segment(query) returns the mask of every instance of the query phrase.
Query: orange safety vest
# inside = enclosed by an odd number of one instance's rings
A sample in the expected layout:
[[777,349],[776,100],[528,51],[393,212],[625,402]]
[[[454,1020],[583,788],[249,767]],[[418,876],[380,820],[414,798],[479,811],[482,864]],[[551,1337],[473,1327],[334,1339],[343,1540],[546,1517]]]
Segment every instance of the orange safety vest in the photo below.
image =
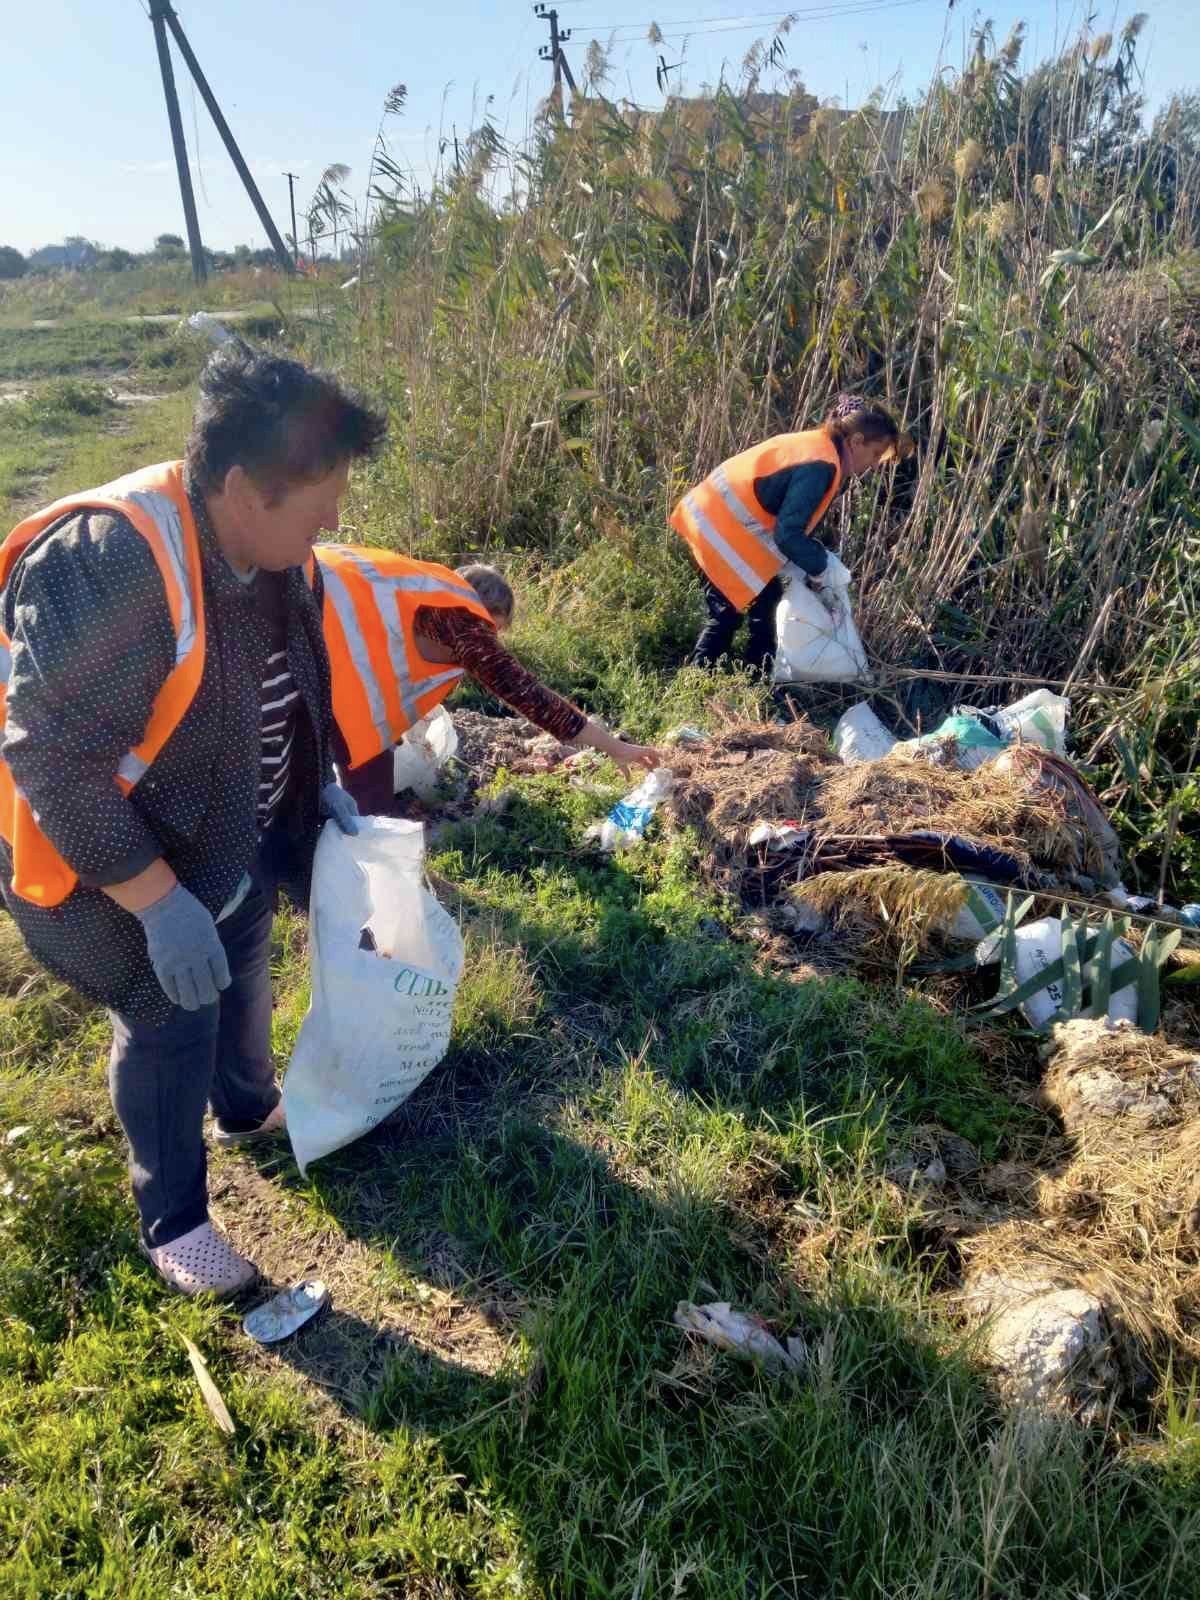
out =
[[490,623],[492,619],[473,588],[449,568],[384,550],[345,545],[318,545],[314,551],[324,580],[324,632],[331,664],[333,717],[346,745],[352,770],[398,744],[404,733],[442,702],[464,675],[462,668],[428,661],[418,647],[414,626],[417,610],[423,606],[452,607],[469,610]]
[[[0,594],[33,540],[58,519],[83,509],[109,511],[130,521],[150,546],[162,578],[176,639],[175,664],[158,691],[142,741],[118,760],[113,780],[126,795],[140,782],[179,724],[199,687],[205,659],[205,632],[200,543],[183,481],[183,463],[176,461],[141,469],[92,491],[66,497],[19,523],[0,547]],[[77,886],[78,876],[42,832],[32,808],[16,786],[4,757],[0,738],[0,835],[9,847],[13,862],[12,888],[17,895],[44,907],[58,906]],[[0,735],[4,730],[11,661],[11,640],[0,628]]]
[[787,468],[811,462],[826,462],[835,469],[829,490],[810,519],[806,531],[811,533],[823,518],[838,491],[843,474],[839,451],[832,435],[824,428],[775,436],[727,460],[678,502],[669,523],[685,540],[702,571],[738,609],[744,611],[787,562],[772,537],[777,518],[763,509],[754,492],[755,481]]

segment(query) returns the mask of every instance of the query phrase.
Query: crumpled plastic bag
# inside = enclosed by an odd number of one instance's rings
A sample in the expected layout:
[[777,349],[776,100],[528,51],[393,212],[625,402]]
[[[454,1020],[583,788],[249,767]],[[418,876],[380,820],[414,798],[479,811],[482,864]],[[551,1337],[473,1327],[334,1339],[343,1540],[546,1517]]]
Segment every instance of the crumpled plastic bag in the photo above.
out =
[[674,769],[661,767],[650,773],[638,786],[623,797],[612,809],[603,821],[588,828],[584,838],[597,841],[601,849],[610,852],[627,849],[641,841],[658,806],[671,792],[675,781]]
[[808,1364],[808,1348],[800,1336],[789,1336],[786,1346],[769,1333],[759,1320],[732,1310],[728,1302],[716,1302],[701,1306],[682,1300],[677,1305],[673,1319],[676,1326],[714,1346],[756,1359],[772,1370],[803,1372]]
[[896,739],[877,716],[868,702],[862,701],[848,709],[840,718],[834,729],[832,740],[835,750],[844,765],[853,765],[879,759],[892,751],[896,745]]
[[428,801],[434,799],[441,783],[444,767],[458,752],[458,735],[451,718],[443,707],[439,706],[406,731],[393,753],[393,786],[395,793],[410,789],[420,799]]

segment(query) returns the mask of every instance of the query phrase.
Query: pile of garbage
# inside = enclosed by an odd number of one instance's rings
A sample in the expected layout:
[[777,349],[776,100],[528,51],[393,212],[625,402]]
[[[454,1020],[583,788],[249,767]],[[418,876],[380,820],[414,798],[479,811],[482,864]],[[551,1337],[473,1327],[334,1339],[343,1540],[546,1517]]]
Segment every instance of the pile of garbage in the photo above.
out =
[[[996,1011],[1021,1010],[1030,1026],[1045,1033],[1054,1022],[1079,1014],[1158,1025],[1158,971],[1174,955],[1189,915],[1130,895],[1120,883],[1120,844],[1099,800],[1065,754],[1068,702],[1041,689],[1006,707],[979,711],[961,706],[933,733],[899,742],[864,702],[845,713],[830,740],[806,719],[777,724],[728,720],[707,736],[687,729],[669,768],[650,775],[590,832],[605,850],[634,847],[660,808],[669,825],[696,833],[712,879],[780,932],[805,941],[805,959],[938,958],[952,970],[1000,966]],[[1129,913],[1149,912],[1133,927]]]

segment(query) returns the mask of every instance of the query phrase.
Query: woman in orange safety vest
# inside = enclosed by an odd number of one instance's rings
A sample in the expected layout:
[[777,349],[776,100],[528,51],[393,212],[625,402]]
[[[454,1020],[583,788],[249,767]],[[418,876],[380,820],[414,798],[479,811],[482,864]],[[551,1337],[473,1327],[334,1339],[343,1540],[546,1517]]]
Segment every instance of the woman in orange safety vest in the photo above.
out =
[[511,625],[515,603],[512,590],[497,569],[478,563],[454,569],[384,550],[342,545],[318,545],[315,552],[324,584],[324,632],[331,662],[335,760],[345,786],[364,814],[387,814],[394,810],[394,751],[405,732],[442,702],[468,673],[504,703],[559,740],[598,750],[627,771],[631,764],[651,768],[659,764],[658,751],[624,741],[537,680],[500,643],[497,635]]
[[813,534],[847,483],[899,454],[899,430],[886,410],[851,396],[841,396],[826,421],[814,429],[774,436],[725,461],[678,503],[669,521],[688,545],[702,577],[708,616],[690,658],[696,665],[711,666],[728,653],[743,614],[749,626],[744,659],[753,670],[768,674],[776,645],[774,616],[783,591],[778,575],[788,561],[801,568],[818,588],[829,554]]

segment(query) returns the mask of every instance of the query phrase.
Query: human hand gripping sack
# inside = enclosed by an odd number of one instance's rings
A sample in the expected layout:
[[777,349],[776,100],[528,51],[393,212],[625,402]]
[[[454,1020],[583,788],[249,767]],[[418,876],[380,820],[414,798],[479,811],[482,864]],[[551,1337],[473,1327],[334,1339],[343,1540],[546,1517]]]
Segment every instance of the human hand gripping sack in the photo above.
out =
[[323,787],[320,794],[320,816],[332,819],[344,835],[357,835],[359,831],[359,812],[357,804],[353,797],[336,782],[330,782]]
[[229,986],[231,979],[227,958],[212,915],[192,893],[178,883],[165,895],[147,908],[134,912],[146,933],[148,954],[160,986],[171,1003],[190,1011],[215,1003],[220,992]]

